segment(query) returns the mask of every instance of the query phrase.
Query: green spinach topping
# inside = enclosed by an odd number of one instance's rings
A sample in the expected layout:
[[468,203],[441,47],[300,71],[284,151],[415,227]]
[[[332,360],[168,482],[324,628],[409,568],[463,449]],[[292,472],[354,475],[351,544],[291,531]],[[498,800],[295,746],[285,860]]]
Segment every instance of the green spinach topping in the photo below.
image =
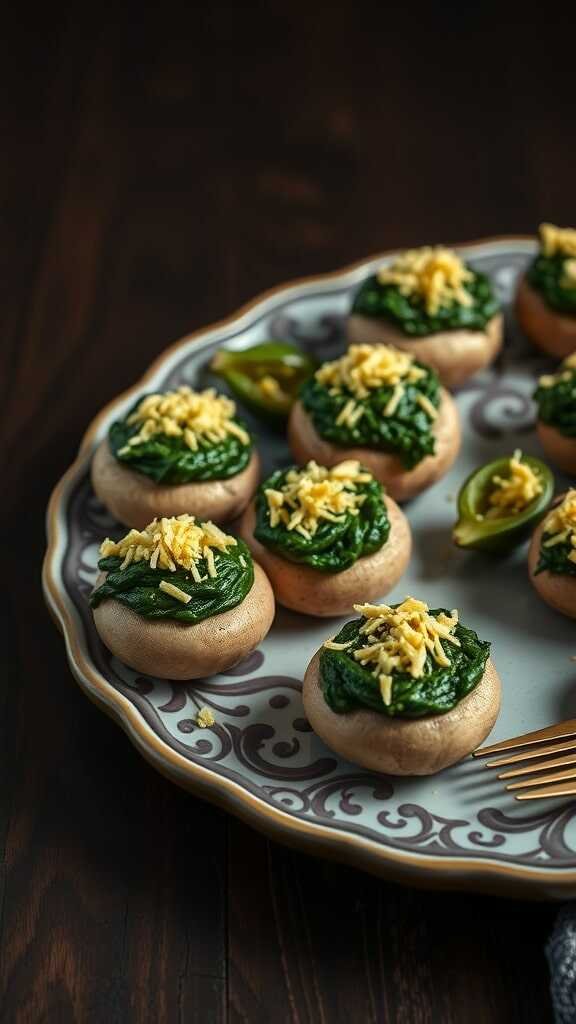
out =
[[576,367],[572,368],[564,366],[552,379],[553,383],[548,380],[547,386],[540,382],[533,395],[538,407],[538,416],[541,421],[555,428],[562,434],[569,437],[576,437]]
[[[320,675],[325,701],[335,713],[342,714],[361,708],[368,708],[390,717],[416,718],[428,715],[443,714],[453,709],[482,680],[490,650],[490,643],[480,640],[475,632],[459,623],[455,627],[454,634],[460,641],[461,647],[450,645],[448,654],[451,662],[450,668],[439,667],[429,654],[425,663],[425,675],[416,679],[404,672],[393,672],[391,703],[387,706],[383,701],[377,679],[353,657],[354,651],[366,645],[367,637],[359,633],[365,619],[356,619],[347,623],[335,638],[338,643],[353,642],[344,652],[323,648],[320,658]],[[435,617],[443,611],[449,615],[447,609],[434,609],[429,612]]]
[[[254,567],[249,548],[239,539],[237,544],[225,552],[215,551],[214,556],[217,575],[210,578],[205,558],[200,558],[196,564],[202,578],[202,582],[195,582],[189,570],[179,567],[175,571],[159,568],[151,568],[148,561],[133,562],[121,570],[122,558],[115,556],[100,558],[98,568],[107,574],[105,581],[91,594],[90,605],[96,608],[104,599],[113,598],[144,617],[152,620],[172,619],[189,624],[193,624],[233,608],[242,602],[252,587],[254,580]],[[158,588],[161,581],[173,584],[191,597],[187,605]]]
[[576,287],[567,287],[562,283],[565,275],[564,265],[569,257],[558,253],[552,256],[547,256],[540,252],[528,268],[527,275],[528,282],[532,288],[540,293],[549,307],[557,312],[576,316]]
[[372,554],[381,548],[387,540],[390,532],[390,525],[381,485],[371,477],[369,482],[357,483],[354,488],[355,492],[365,497],[356,515],[347,511],[340,522],[321,520],[315,533],[309,538],[280,522],[273,527],[265,491],[271,489],[279,492],[286,483],[287,475],[298,467],[288,467],[272,474],[259,488],[256,498],[256,524],[254,535],[260,543],[290,561],[307,565],[317,570],[328,573],[337,573],[349,568],[361,557]]
[[541,544],[539,554],[539,559],[534,574],[535,576],[544,571],[559,575],[563,575],[576,576],[576,564],[567,557],[575,550],[569,538],[564,541],[548,547],[544,547],[544,542],[554,535],[547,533],[543,533],[541,539]]
[[455,329],[484,330],[488,322],[500,309],[490,281],[485,274],[474,272],[473,277],[465,286],[473,301],[469,307],[456,302],[441,307],[433,315],[427,312],[421,297],[403,295],[396,285],[380,283],[376,275],[369,277],[361,286],[354,299],[352,313],[387,321],[408,336],[421,337],[442,331]]
[[[191,448],[186,439],[185,423],[176,424],[181,433],[168,433],[154,432],[148,437],[132,444],[131,440],[139,436],[143,426],[142,419],[134,421],[134,415],[144,401],[152,396],[142,396],[132,408],[124,419],[112,423],[109,432],[110,451],[119,462],[161,484],[178,485],[196,481],[204,481],[229,478],[239,473],[247,466],[252,454],[252,442],[245,425],[234,417],[232,422],[249,441],[248,445],[234,433],[228,433],[220,440],[208,437],[201,433],[196,435],[196,449]],[[211,391],[211,397],[233,405],[226,396],[217,396]],[[185,400],[193,393],[187,388],[182,388]],[[179,393],[167,393],[178,397]]]
[[[426,370],[425,375],[412,383],[404,382],[404,392],[393,414],[387,416],[383,413],[394,392],[393,386],[385,386],[371,390],[367,398],[357,398],[348,390],[343,387],[338,394],[333,394],[314,377],[305,382],[300,393],[300,398],[320,436],[342,447],[358,446],[387,451],[397,455],[406,469],[412,469],[425,457],[435,453],[435,438],[432,430],[433,420],[418,402],[418,396],[422,395],[429,399],[437,410],[440,405],[439,380],[434,371],[415,361],[414,365]],[[352,397],[357,407],[363,406],[363,415],[352,427],[336,422],[339,415]]]

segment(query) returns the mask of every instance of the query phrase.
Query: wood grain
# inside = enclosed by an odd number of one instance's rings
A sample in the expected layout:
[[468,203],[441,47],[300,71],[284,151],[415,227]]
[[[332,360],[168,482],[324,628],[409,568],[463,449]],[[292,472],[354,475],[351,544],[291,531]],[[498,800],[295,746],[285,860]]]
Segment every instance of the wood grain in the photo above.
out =
[[[51,486],[72,458],[82,431],[100,406],[133,381],[166,344],[284,279],[328,270],[388,246],[530,231],[542,217],[568,223],[574,216],[573,62],[560,16],[518,23],[481,8],[436,7],[420,18],[396,8],[262,0],[258,5],[192,5],[185,14],[131,3],[112,9],[52,4],[32,20],[17,12],[4,27],[1,104],[5,143],[0,170],[3,228],[0,256],[0,433],[3,461],[1,554],[5,573],[0,741],[4,784],[0,788],[0,978],[3,1021],[20,1023],[151,1022],[338,1024],[349,1020],[398,1024],[546,1022],[551,1019],[543,948],[554,908],[401,889],[278,847],[168,784],[141,760],[120,731],[84,699],[71,680],[62,644],[44,608],[37,583],[44,542],[42,515]],[[23,515],[27,525],[26,544],[17,541]]]

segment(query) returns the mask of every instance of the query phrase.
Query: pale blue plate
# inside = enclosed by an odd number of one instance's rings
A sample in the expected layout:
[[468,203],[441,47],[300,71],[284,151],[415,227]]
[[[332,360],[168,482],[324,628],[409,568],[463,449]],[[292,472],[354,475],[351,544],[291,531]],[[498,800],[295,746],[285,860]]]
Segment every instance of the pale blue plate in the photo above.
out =
[[[48,513],[48,547],[44,570],[46,600],[64,634],[72,672],[87,694],[116,718],[143,754],[168,777],[218,803],[278,839],[414,884],[487,889],[526,896],[565,896],[576,891],[576,819],[573,806],[555,802],[517,804],[483,765],[469,760],[430,779],[399,779],[372,775],[338,758],[311,732],[303,713],[300,686],[309,658],[339,622],[316,621],[281,610],[262,648],[228,675],[189,685],[139,676],[109,655],[94,630],[87,597],[95,577],[98,546],[104,535],[122,532],[93,496],[87,471],[92,453],[109,426],[144,390],[198,382],[213,351],[223,344],[239,348],[270,338],[296,340],[324,360],[344,349],[343,324],[355,286],[385,258],[380,256],[338,273],[283,286],[256,300],[230,319],[182,340],[164,353],[136,385],[105,409],[88,429],[77,459],[54,490]],[[412,593],[434,606],[459,607],[462,620],[493,642],[492,654],[504,684],[502,713],[491,738],[496,741],[576,714],[576,635],[573,623],[544,606],[528,583],[525,548],[503,562],[458,550],[450,540],[459,485],[477,465],[518,448],[541,455],[534,427],[533,387],[546,362],[525,342],[508,314],[505,350],[497,366],[471,380],[457,395],[465,432],[461,455],[448,477],[407,506],[416,548],[409,570],[389,599],[393,601]],[[506,239],[461,246],[465,258],[490,275],[505,306],[510,304],[517,277],[536,248],[530,240]],[[285,442],[257,426],[266,470],[289,459]],[[211,706],[217,725],[206,731],[194,725],[198,707]]]

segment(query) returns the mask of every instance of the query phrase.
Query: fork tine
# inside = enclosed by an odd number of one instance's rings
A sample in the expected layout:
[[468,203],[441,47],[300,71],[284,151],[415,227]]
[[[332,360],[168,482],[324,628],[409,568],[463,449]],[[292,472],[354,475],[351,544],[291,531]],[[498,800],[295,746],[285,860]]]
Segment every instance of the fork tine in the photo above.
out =
[[559,758],[555,758],[536,764],[530,764],[526,766],[503,772],[498,774],[498,779],[507,779],[515,777],[538,772],[554,768],[576,764],[576,753],[568,753]]
[[563,797],[576,796],[576,782],[567,782],[562,784],[547,786],[537,789],[514,794],[516,800],[521,801],[559,797]]
[[551,783],[574,780],[576,780],[576,768],[572,767],[558,772],[553,772],[546,775],[508,784],[506,787],[507,790],[513,790],[539,787]]
[[508,756],[488,761],[483,765],[487,768],[493,768],[542,757],[548,755],[558,754],[565,750],[567,751],[576,749],[576,739],[570,740],[563,743],[537,747],[532,750],[519,752]]
[[473,752],[473,756],[478,757],[516,749],[528,745],[554,739],[572,736],[576,736],[576,719],[572,719],[538,730],[531,732],[480,748]]

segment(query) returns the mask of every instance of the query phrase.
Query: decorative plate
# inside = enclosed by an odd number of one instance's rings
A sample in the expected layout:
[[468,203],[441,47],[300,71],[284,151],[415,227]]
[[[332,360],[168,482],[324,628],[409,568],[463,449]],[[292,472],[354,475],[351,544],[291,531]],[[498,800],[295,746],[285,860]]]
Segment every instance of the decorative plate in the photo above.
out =
[[[273,629],[260,649],[227,675],[187,685],[138,675],[110,656],[94,630],[87,598],[95,577],[98,545],[105,535],[121,535],[91,491],[88,470],[92,452],[113,419],[124,413],[142,390],[198,383],[214,350],[221,345],[241,348],[269,338],[294,340],[323,360],[344,350],[343,324],[354,288],[387,257],[381,255],[342,271],[278,287],[252,302],[231,318],[183,339],[160,356],[141,380],[100,413],[85,434],[76,460],[53,491],[48,511],[48,547],[44,568],[45,598],[65,638],[71,670],[85,693],[116,718],[140,752],[170,779],[219,804],[276,839],[412,884],[481,889],[534,897],[560,897],[576,893],[576,817],[574,806],[551,801],[517,804],[490,772],[470,759],[432,778],[401,779],[374,775],[336,757],[312,732],[302,712],[301,685],[306,665],[327,634],[339,629],[339,621],[318,621],[279,609]],[[527,580],[525,548],[505,561],[457,550],[450,541],[458,486],[476,465],[519,448],[538,455],[531,396],[535,379],[548,365],[522,338],[507,314],[507,341],[499,364],[468,382],[456,395],[464,426],[463,450],[454,468],[442,482],[406,506],[416,541],[412,564],[389,600],[415,594],[434,606],[458,606],[462,619],[493,643],[492,653],[504,684],[503,708],[491,740],[524,732],[576,714],[576,638],[573,624],[541,603]],[[490,275],[504,304],[509,306],[518,276],[535,250],[532,240],[503,239],[460,246],[460,250],[476,267]],[[257,425],[266,472],[290,458],[285,442]],[[195,725],[197,709],[206,704],[213,710],[217,723],[209,730]]]

